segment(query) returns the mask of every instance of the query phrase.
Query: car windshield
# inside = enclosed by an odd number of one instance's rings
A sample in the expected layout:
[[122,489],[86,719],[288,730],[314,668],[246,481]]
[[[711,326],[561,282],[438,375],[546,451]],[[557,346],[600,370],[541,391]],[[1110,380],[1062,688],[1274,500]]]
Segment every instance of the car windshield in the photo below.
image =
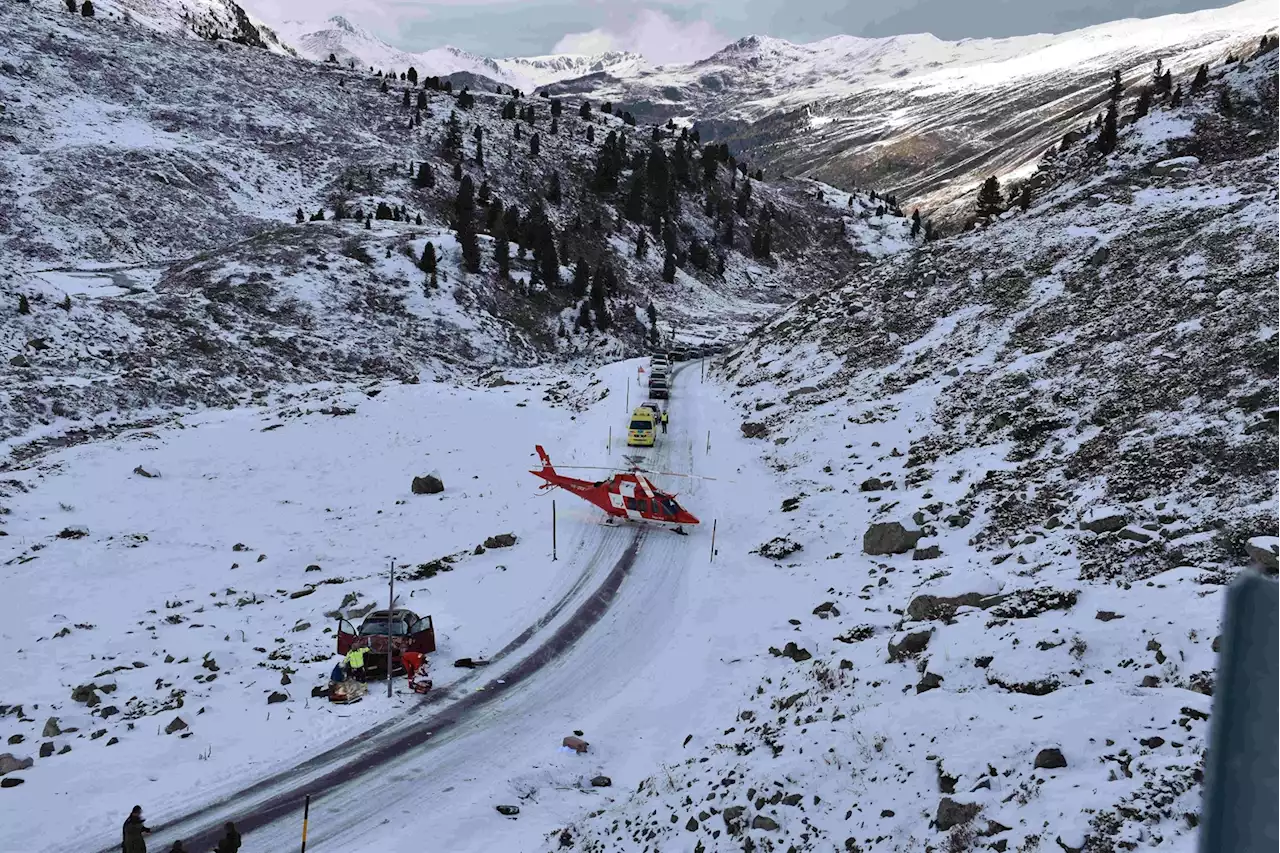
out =
[[[359,633],[363,635],[388,635],[388,621],[384,618],[366,620],[361,627]],[[408,628],[405,622],[398,619],[390,622],[390,633],[394,636],[402,636],[408,634]]]
[[649,420],[636,419],[631,422],[630,429],[638,431],[643,430],[651,430],[653,425]]

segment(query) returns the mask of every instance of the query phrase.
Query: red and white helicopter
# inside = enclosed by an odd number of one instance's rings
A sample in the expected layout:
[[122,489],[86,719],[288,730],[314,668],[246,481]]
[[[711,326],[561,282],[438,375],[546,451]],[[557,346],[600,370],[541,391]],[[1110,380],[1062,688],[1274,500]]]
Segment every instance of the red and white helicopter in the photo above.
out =
[[689,477],[694,475],[647,471],[637,466],[638,458],[628,457],[633,466],[625,471],[595,466],[565,466],[566,469],[588,469],[617,471],[604,480],[594,482],[561,475],[556,471],[543,447],[538,445],[536,449],[543,468],[529,472],[543,479],[542,489],[562,488],[571,492],[600,508],[612,519],[616,518],[638,521],[642,520],[674,525],[676,532],[683,533],[681,525],[699,525],[699,519],[678,504],[674,495],[658,489],[647,479],[646,474]]

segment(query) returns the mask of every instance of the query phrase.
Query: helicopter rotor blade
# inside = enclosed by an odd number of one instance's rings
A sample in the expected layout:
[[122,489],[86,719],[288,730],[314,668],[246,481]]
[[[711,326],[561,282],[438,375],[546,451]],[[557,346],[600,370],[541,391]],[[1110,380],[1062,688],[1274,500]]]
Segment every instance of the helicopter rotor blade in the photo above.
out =
[[642,488],[648,498],[653,499],[654,497],[654,492],[653,488],[646,478],[642,474],[638,473],[636,475],[636,479]]

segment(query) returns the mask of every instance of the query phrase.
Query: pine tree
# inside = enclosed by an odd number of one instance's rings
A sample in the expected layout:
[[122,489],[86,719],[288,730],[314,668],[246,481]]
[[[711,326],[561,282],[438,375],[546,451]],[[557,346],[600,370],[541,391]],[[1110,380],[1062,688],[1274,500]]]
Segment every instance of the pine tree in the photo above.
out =
[[534,133],[530,139],[530,155],[534,157],[539,156],[540,150],[540,134]]
[[575,299],[581,299],[586,296],[590,282],[590,269],[585,258],[579,258],[574,270],[573,276],[570,287],[571,293]]
[[1171,72],[1166,70],[1160,79],[1160,81],[1157,87],[1159,91],[1166,95],[1171,93],[1173,88],[1173,84]]
[[663,281],[670,283],[674,282],[676,271],[676,264],[674,252],[667,251],[664,257],[662,276]]
[[695,237],[691,242],[689,248],[689,260],[692,265],[701,270],[706,270],[709,264],[710,258],[710,253],[708,247],[699,239]]
[[478,168],[484,169],[484,155],[482,139],[477,138],[475,142],[475,162]]
[[589,143],[594,143],[595,137],[595,129],[594,125],[587,127],[586,132],[586,141]]
[[1124,91],[1124,87],[1121,78],[1121,72],[1118,70],[1114,70],[1112,76],[1112,81],[1109,88],[1108,97],[1111,102],[1118,103]]
[[385,79],[381,83],[379,89],[380,93],[386,93],[390,90],[388,84]]
[[585,120],[589,119],[591,115],[591,109],[589,101],[583,101],[579,109],[579,118]]
[[474,185],[470,176],[464,176],[460,183],[454,206],[456,232],[466,270],[472,273],[480,272],[480,251],[474,218],[475,212]]
[[417,226],[423,226],[423,221],[420,213],[416,214],[414,224]]
[[310,221],[324,221],[325,219],[323,208],[321,208],[314,214],[310,217]]
[[452,176],[454,180],[460,181],[463,176],[462,166],[460,161],[455,161],[452,168]]
[[1191,93],[1194,94],[1198,92],[1208,84],[1208,65],[1206,63],[1199,66],[1190,86]]
[[750,179],[746,179],[734,205],[738,215],[744,218],[748,218],[750,211],[750,205],[752,194],[752,188]]
[[411,98],[410,91],[407,89],[403,91],[402,102],[402,107],[408,109],[411,105]]
[[514,139],[518,141],[522,139],[522,130],[520,125],[516,124],[513,131]]
[[420,110],[425,109],[429,106],[425,92],[425,88],[418,91],[416,102],[416,108]]
[[[912,219],[911,237],[917,237],[921,229],[921,219],[918,207],[917,208],[913,210]],[[844,222],[843,217],[841,220],[842,226]]]
[[646,231],[642,228],[638,229],[635,250],[635,258],[640,259],[646,258],[647,253],[647,246],[648,240]]
[[415,68],[411,66],[406,73],[407,80],[416,87],[418,80],[418,74]]
[[980,189],[977,199],[977,216],[981,219],[988,219],[997,215],[1003,211],[1004,203],[998,179],[994,176],[990,176],[985,180]]
[[1152,73],[1152,87],[1158,90],[1161,88],[1163,79],[1165,72],[1162,58],[1158,58],[1154,66]]
[[375,211],[375,218],[379,220],[393,220],[395,217],[395,213],[387,203],[379,201]]
[[443,148],[445,156],[458,161],[461,157],[463,140],[461,123],[455,111],[451,111],[450,116],[446,123],[446,130]]
[[1233,103],[1229,89],[1225,86],[1219,91],[1218,102],[1218,110],[1225,116],[1231,117],[1235,111],[1234,103]]
[[658,326],[658,313],[654,304],[650,302],[647,309],[647,314],[649,322],[649,341],[651,345],[657,346],[660,340],[660,334]]
[[490,204],[492,194],[491,189],[487,181],[482,181],[481,185],[477,193],[477,201],[484,206]]
[[549,181],[547,192],[545,197],[548,202],[554,204],[560,204],[562,197],[562,192],[560,175],[558,171],[552,171]]
[[601,107],[601,112],[607,114],[612,115],[613,111],[613,106],[611,101],[605,101]]
[[305,219],[305,215],[301,207],[298,207],[295,213],[295,221],[299,224],[303,223]]
[[433,242],[428,241],[425,245],[419,259],[418,268],[429,275],[437,272],[437,256]]
[[1135,105],[1135,111],[1134,115],[1135,119],[1144,117],[1149,114],[1152,99],[1151,90],[1144,87],[1140,92]]
[[30,304],[27,296],[23,294],[19,294],[18,301],[18,313],[24,315],[28,315],[31,313]]
[[371,230],[372,226],[372,215],[367,215],[364,221],[366,231],[367,230]]
[[[69,12],[74,15],[78,12],[76,0],[65,0],[65,4]],[[332,53],[331,56],[331,61],[336,61],[332,59]]]
[[612,321],[606,304],[606,293],[609,288],[609,282],[611,275],[611,270],[606,264],[598,268],[592,282],[590,293],[590,300],[594,315],[595,325],[599,330],[604,331],[610,327]]
[[1170,107],[1177,108],[1181,106],[1183,98],[1182,86],[1180,84],[1174,88],[1170,100]]
[[589,303],[585,299],[581,302],[576,323],[577,328],[590,332],[593,328]]
[[91,0],[85,0],[81,5],[81,13],[83,17],[88,18],[94,17],[95,11]]
[[510,248],[506,233],[501,224],[502,220],[499,218],[494,234],[494,254],[499,276],[502,280],[510,280]]
[[1117,118],[1117,103],[1113,100],[1109,105],[1098,136],[1096,144],[1099,151],[1105,155],[1109,154],[1114,151],[1118,141]]
[[1032,200],[1030,183],[1023,183],[1020,188],[1017,203],[1021,210],[1026,211],[1029,207]]
[[553,117],[549,129],[549,133],[552,135],[558,135],[558,118]]
[[563,108],[562,101],[558,98],[553,98],[551,101],[550,112],[553,117],[561,116]]
[[551,233],[549,225],[542,245],[538,247],[538,259],[541,270],[542,278],[549,286],[558,285],[561,281],[559,258],[554,237]]
[[420,188],[432,188],[436,185],[433,171],[428,163],[422,162],[418,167],[418,171],[415,180],[415,185]]
[[637,169],[632,175],[629,183],[623,212],[626,219],[634,223],[642,222],[644,213],[645,191],[644,173]]
[[469,110],[474,106],[474,97],[465,86],[457,96],[456,101],[457,105],[460,109]]
[[[64,294],[64,298],[58,304],[59,307],[66,312],[69,313],[71,309],[71,301],[70,294]],[[85,0],[85,4],[89,4],[89,0]]]

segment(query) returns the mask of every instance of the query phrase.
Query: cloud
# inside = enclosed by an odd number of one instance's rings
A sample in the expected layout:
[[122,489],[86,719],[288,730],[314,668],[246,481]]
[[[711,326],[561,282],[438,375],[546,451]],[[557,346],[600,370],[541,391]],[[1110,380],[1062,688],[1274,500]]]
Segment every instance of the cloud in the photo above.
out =
[[706,57],[716,52],[731,40],[716,30],[714,26],[705,20],[678,21],[661,11],[649,9],[641,9],[625,19],[586,31],[570,33],[562,37],[552,49],[552,53],[598,53],[611,50],[630,51],[644,55],[652,64],[688,62]]

